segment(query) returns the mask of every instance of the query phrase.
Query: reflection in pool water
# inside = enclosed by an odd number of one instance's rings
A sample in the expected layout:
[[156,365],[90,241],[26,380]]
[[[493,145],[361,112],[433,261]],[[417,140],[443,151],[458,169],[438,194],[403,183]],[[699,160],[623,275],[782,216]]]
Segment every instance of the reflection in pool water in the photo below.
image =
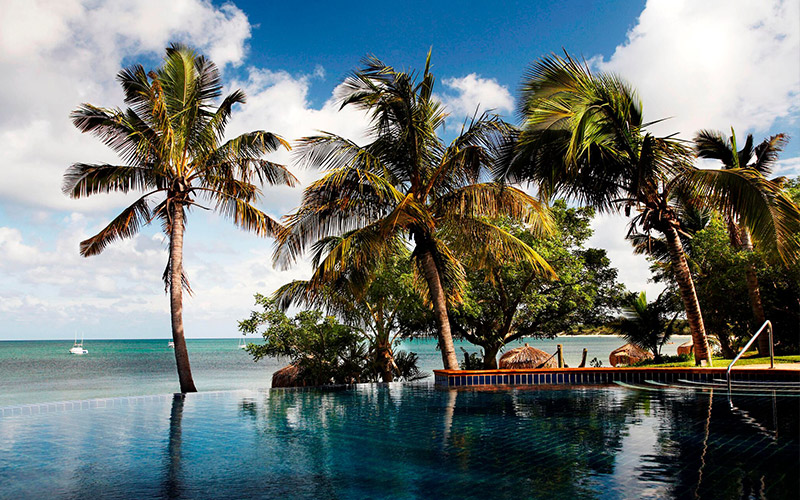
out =
[[698,392],[643,392],[617,388],[588,388],[571,390],[523,389],[492,391],[446,391],[427,386],[370,386],[338,391],[243,391],[190,395],[184,398],[0,419],[0,498],[38,497],[91,498],[433,498],[799,498],[797,467],[800,447],[797,424],[800,406],[796,397],[734,396],[732,408],[726,394]]

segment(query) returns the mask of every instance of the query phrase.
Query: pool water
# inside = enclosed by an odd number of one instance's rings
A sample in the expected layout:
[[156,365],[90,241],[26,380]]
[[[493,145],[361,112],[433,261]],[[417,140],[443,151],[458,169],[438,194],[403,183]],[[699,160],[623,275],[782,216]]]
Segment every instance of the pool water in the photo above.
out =
[[0,417],[0,498],[256,498],[329,499],[384,498],[403,499],[570,498],[800,498],[798,462],[800,455],[799,398],[784,396],[735,396],[730,402],[726,393],[693,391],[637,391],[614,386],[572,389],[444,390],[428,385],[390,384],[335,391],[236,391],[172,397],[115,399],[85,403],[72,410],[56,405],[36,407],[34,414]]

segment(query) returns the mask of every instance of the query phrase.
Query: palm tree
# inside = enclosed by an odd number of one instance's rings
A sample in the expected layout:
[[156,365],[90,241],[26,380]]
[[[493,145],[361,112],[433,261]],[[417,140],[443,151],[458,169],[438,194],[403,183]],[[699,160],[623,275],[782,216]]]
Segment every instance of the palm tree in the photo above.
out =
[[446,146],[437,134],[447,116],[439,102],[432,97],[434,77],[430,72],[430,52],[421,79],[415,74],[398,71],[373,57],[367,58],[362,68],[346,79],[341,88],[341,105],[365,110],[370,116],[369,143],[363,146],[345,138],[328,133],[300,140],[297,158],[300,164],[326,169],[324,176],[306,188],[300,208],[286,218],[286,230],[279,235],[275,261],[286,266],[300,256],[310,243],[332,236],[343,236],[320,261],[310,281],[320,287],[332,282],[345,270],[366,270],[386,262],[397,249],[410,243],[413,247],[412,258],[434,312],[443,364],[446,369],[458,369],[448,316],[448,302],[459,301],[464,270],[456,254],[460,251],[480,252],[490,246],[501,249],[508,258],[530,260],[544,273],[552,273],[550,267],[527,245],[486,219],[502,215],[518,218],[538,227],[550,227],[546,208],[521,190],[495,182],[483,182],[507,138],[510,127],[496,117],[484,114],[464,124],[459,136]]
[[[517,151],[497,174],[507,179],[536,181],[543,193],[561,192],[605,212],[617,212],[623,209],[628,216],[633,207],[640,213],[632,220],[629,234],[659,232],[664,236],[693,339],[697,364],[711,364],[710,352],[699,304],[681,240],[682,227],[676,201],[688,199],[736,214],[752,233],[756,233],[785,259],[795,258],[799,245],[792,233],[799,219],[797,207],[783,195],[746,170],[700,170],[694,167],[691,150],[672,137],[657,137],[646,131],[649,124],[643,123],[641,104],[634,90],[618,77],[608,74],[593,74],[586,65],[578,62],[567,54],[565,58],[551,56],[538,61],[530,70],[523,84],[521,112],[525,120]],[[766,207],[773,217],[764,217],[756,208]]]
[[633,296],[627,305],[622,309],[622,316],[619,321],[613,324],[613,327],[626,341],[653,353],[655,363],[661,362],[662,357],[661,352],[663,345],[667,343],[672,335],[677,331],[676,322],[678,311],[675,311],[670,299],[662,293],[654,302],[648,303],[646,294],[643,290],[637,295]]
[[[395,358],[394,346],[400,336],[411,334],[413,321],[409,322],[407,316],[413,314],[419,316],[421,304],[411,276],[407,249],[398,247],[396,256],[384,265],[365,274],[363,269],[350,268],[338,275],[334,281],[320,287],[311,280],[296,280],[284,285],[274,292],[272,298],[280,309],[285,310],[294,304],[321,309],[340,318],[367,342],[369,361],[380,375],[383,382],[391,382],[400,374]],[[345,236],[330,236],[314,244],[312,264],[316,269],[330,250],[340,244]]]
[[[763,141],[754,148],[752,134],[748,134],[744,147],[738,151],[735,132],[732,127],[730,140],[718,131],[702,130],[697,133],[694,141],[697,155],[702,158],[721,160],[724,169],[746,169],[756,175],[765,178],[772,173],[779,154],[789,139],[783,134],[777,134]],[[754,263],[749,262],[745,270],[748,293],[754,318],[757,327],[764,323],[766,319]],[[753,243],[748,229],[736,221],[732,214],[727,213],[723,215],[727,224],[732,246],[749,253],[753,253]],[[767,336],[760,336],[758,344],[759,352],[765,356],[769,351],[769,340]],[[775,178],[772,182],[780,184],[783,180]]]
[[234,104],[246,102],[244,93],[238,90],[225,97],[215,110],[211,104],[221,95],[222,86],[217,65],[185,46],[172,44],[167,50],[162,66],[149,73],[139,64],[121,71],[117,77],[124,90],[126,110],[103,108],[84,103],[70,115],[74,125],[82,132],[92,133],[119,154],[125,164],[120,165],[75,163],[68,168],[64,177],[64,193],[76,199],[100,193],[141,191],[145,193],[97,234],[80,243],[80,254],[87,257],[99,254],[113,241],[134,236],[143,226],[158,218],[169,241],[169,255],[163,277],[170,296],[172,334],[181,392],[196,392],[191,373],[182,320],[182,292],[185,287],[191,294],[183,269],[183,239],[186,215],[195,206],[207,209],[197,201],[207,203],[238,226],[263,236],[274,235],[281,225],[252,205],[262,196],[258,183],[294,185],[296,178],[283,166],[261,159],[263,154],[289,145],[278,136],[264,131],[248,132],[223,143],[224,132]]

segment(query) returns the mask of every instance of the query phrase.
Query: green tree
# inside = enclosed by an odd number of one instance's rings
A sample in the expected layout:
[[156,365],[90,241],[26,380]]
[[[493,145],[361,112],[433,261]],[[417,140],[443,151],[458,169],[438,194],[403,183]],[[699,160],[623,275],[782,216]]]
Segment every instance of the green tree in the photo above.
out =
[[[424,306],[416,289],[408,252],[401,249],[399,254],[390,259],[386,264],[365,275],[354,269],[344,270],[334,281],[318,287],[311,280],[296,280],[281,287],[272,295],[277,304],[283,311],[294,305],[324,309],[328,314],[335,315],[357,332],[366,343],[370,363],[380,375],[383,382],[392,382],[402,371],[398,365],[394,348],[402,336],[411,334],[419,321],[411,318],[427,316]],[[318,242],[312,263],[315,268],[319,266],[320,260],[326,251],[340,244],[343,237],[330,237]]]
[[631,297],[622,310],[622,315],[617,322],[611,323],[613,329],[617,331],[626,341],[652,353],[656,364],[662,360],[661,351],[663,346],[677,330],[676,321],[680,308],[668,293],[663,293],[653,302],[648,303],[645,291]]
[[536,181],[545,194],[560,192],[605,212],[639,212],[631,221],[630,234],[637,232],[648,235],[654,230],[664,236],[694,343],[695,359],[698,364],[710,364],[710,353],[703,318],[681,240],[681,226],[675,204],[678,199],[696,200],[737,216],[743,225],[784,259],[794,259],[800,246],[793,233],[800,225],[800,213],[795,205],[765,180],[744,169],[722,170],[700,170],[694,167],[692,152],[680,142],[669,137],[657,137],[648,132],[642,116],[641,104],[633,89],[618,77],[608,74],[593,74],[588,67],[567,56],[563,58],[552,56],[539,60],[530,70],[523,84],[522,107],[525,123],[516,152],[498,173],[506,178]]
[[752,318],[745,275],[749,255],[733,247],[728,230],[728,223],[717,214],[706,227],[693,235],[692,242],[693,253],[690,259],[690,264],[697,288],[698,298],[705,314],[708,331],[718,339],[723,356],[733,359],[740,339],[744,339],[753,333],[750,327]]
[[624,293],[624,287],[616,282],[617,271],[611,267],[604,250],[583,248],[585,243],[592,233],[590,223],[595,211],[591,207],[569,208],[563,200],[556,200],[550,209],[557,229],[551,237],[536,238],[522,225],[510,220],[500,221],[498,225],[528,244],[550,264],[560,279],[554,280],[545,278],[531,265],[524,262],[508,263],[493,259],[482,269],[474,268],[468,272],[468,283],[464,303],[453,310],[451,321],[458,335],[483,348],[483,362],[486,369],[497,369],[497,353],[508,343],[524,337],[552,337],[561,332],[573,330],[578,326],[597,326],[611,319],[611,313],[618,305]]
[[745,271],[748,266],[754,266],[762,293],[762,301],[766,316],[773,324],[776,352],[796,353],[800,339],[800,264],[796,263],[789,266],[770,264],[768,259],[759,251],[752,252],[732,247],[727,224],[718,214],[705,229],[696,233],[692,240],[693,253],[690,264],[697,288],[698,298],[706,315],[709,333],[717,337],[724,355],[730,359],[752,334],[752,313],[746,282]]
[[[749,133],[742,149],[738,150],[735,132],[732,127],[730,139],[718,131],[704,130],[698,132],[694,141],[698,157],[719,160],[725,169],[746,169],[755,175],[764,178],[772,173],[780,153],[788,140],[784,134],[777,134],[753,147],[753,136]],[[750,305],[755,323],[751,328],[758,328],[765,322],[766,318],[762,301],[755,263],[749,262],[744,269]],[[748,230],[731,213],[724,213],[732,246],[753,254],[753,243]],[[763,356],[769,353],[769,339],[765,334],[758,338],[758,349]],[[779,184],[783,181],[778,179],[770,182]],[[760,204],[759,208],[770,208]],[[771,214],[764,214],[766,218]],[[768,191],[764,196],[769,196]]]
[[261,332],[265,342],[261,344],[248,344],[247,349],[256,362],[264,357],[287,357],[300,368],[300,378],[308,385],[319,386],[333,383],[342,384],[359,382],[362,370],[361,365],[365,356],[358,333],[348,326],[340,323],[332,316],[324,316],[320,311],[314,310],[301,311],[293,318],[288,318],[280,308],[276,307],[274,301],[257,293],[256,304],[262,306],[262,311],[252,311],[250,317],[239,322],[239,330],[246,334],[256,334],[261,326],[267,327]]
[[[265,357],[288,357],[299,369],[299,377],[304,385],[349,384],[376,380],[380,375],[375,366],[374,345],[365,342],[363,332],[358,328],[342,323],[334,316],[326,316],[318,310],[303,310],[290,319],[275,300],[256,294],[255,299],[261,310],[252,311],[250,317],[239,322],[239,329],[245,334],[258,334],[260,329],[264,344],[248,344],[247,350],[257,361]],[[413,380],[424,376],[417,367],[417,358],[415,353],[397,352],[393,358],[392,376],[404,380]]]
[[264,154],[289,145],[283,139],[269,132],[252,131],[222,143],[224,133],[234,105],[245,101],[244,93],[238,90],[225,97],[215,110],[212,103],[221,95],[222,86],[218,69],[211,61],[182,45],[172,45],[167,50],[163,63],[158,69],[148,72],[139,64],[119,72],[117,77],[123,88],[127,109],[110,109],[84,104],[70,114],[74,125],[82,132],[92,133],[120,155],[124,165],[75,163],[68,168],[64,177],[64,192],[75,199],[101,193],[139,191],[145,193],[97,234],[80,243],[80,254],[86,257],[97,255],[114,240],[133,237],[145,225],[158,218],[169,241],[169,256],[163,277],[170,296],[172,334],[181,392],[196,392],[191,372],[182,319],[182,290],[190,290],[183,269],[183,239],[186,215],[194,207],[205,203],[240,227],[263,236],[275,235],[280,225],[252,204],[260,199],[259,183],[294,185],[297,179],[282,166],[262,159]]
[[494,116],[484,115],[467,122],[458,137],[446,146],[437,134],[447,116],[440,102],[433,98],[434,76],[430,73],[430,52],[420,80],[417,74],[398,71],[374,58],[365,59],[364,65],[341,85],[341,104],[367,111],[370,116],[369,142],[365,146],[329,133],[300,140],[298,159],[300,164],[326,169],[324,176],[305,189],[301,207],[286,218],[287,226],[278,239],[276,261],[287,266],[301,255],[309,244],[331,236],[345,236],[320,261],[311,280],[318,287],[335,281],[338,275],[348,269],[365,270],[383,263],[410,239],[415,270],[427,289],[425,294],[433,309],[444,368],[458,369],[448,315],[448,302],[458,303],[465,272],[456,254],[462,251],[479,251],[486,247],[498,248],[508,259],[524,259],[533,263],[544,273],[552,273],[550,266],[525,243],[486,220],[504,215],[524,221],[540,229],[550,227],[546,207],[519,189],[493,182],[483,182],[502,148],[507,146],[510,127]]

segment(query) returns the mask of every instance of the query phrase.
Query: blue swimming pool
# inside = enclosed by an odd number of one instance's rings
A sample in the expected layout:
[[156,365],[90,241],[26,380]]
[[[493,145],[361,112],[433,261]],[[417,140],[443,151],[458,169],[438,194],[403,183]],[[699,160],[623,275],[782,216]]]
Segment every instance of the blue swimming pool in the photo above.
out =
[[337,391],[241,391],[197,394],[175,399],[171,396],[98,400],[78,404],[23,407],[14,415],[0,417],[0,498],[284,498],[303,499],[398,498],[794,498],[800,497],[800,480],[798,476],[800,398],[788,396],[734,396],[704,391],[637,391],[614,386],[572,389],[522,388],[507,390],[441,390],[428,385],[367,386]]

